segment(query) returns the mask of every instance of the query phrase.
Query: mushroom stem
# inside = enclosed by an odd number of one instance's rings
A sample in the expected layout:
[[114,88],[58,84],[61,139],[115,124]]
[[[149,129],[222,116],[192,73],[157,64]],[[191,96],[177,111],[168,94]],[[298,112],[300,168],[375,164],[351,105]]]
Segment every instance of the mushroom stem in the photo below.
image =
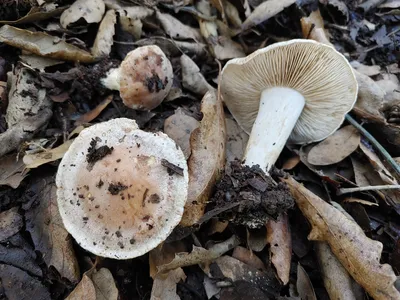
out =
[[300,93],[293,89],[282,87],[275,87],[262,91],[260,99],[260,104],[258,114],[253,126],[251,132],[244,156],[244,165],[251,167],[257,165],[267,173],[277,160],[299,117],[305,105],[305,99]]
[[120,68],[112,68],[107,72],[106,77],[105,77],[101,79],[101,84],[102,82],[103,86],[111,90],[120,90]]

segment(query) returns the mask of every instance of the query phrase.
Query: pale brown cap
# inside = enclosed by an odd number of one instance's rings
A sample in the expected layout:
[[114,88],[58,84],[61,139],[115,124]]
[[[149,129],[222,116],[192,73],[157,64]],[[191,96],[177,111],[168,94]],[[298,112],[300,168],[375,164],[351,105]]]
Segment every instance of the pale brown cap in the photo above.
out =
[[139,130],[134,120],[120,118],[94,125],[82,131],[72,144],[60,163],[56,178],[58,204],[61,216],[65,227],[81,247],[99,256],[120,259],[128,259],[143,255],[164,241],[181,219],[187,198],[188,182],[188,174],[186,161],[182,152],[172,139],[162,133],[151,133]]
[[119,81],[120,89],[120,95],[125,105],[133,109],[150,110],[160,105],[171,89],[173,81],[173,69],[169,60],[161,49],[155,45],[139,47],[127,54],[120,67]]
[[305,106],[289,138],[288,143],[303,144],[321,140],[333,133],[342,123],[346,114],[352,109],[357,99],[358,85],[351,66],[343,55],[330,46],[310,40],[296,39],[286,42],[280,42],[259,50],[244,58],[231,59],[223,68],[220,86],[224,102],[240,126],[249,134],[258,113],[261,92],[266,89],[274,87],[285,87],[294,89],[305,98]]

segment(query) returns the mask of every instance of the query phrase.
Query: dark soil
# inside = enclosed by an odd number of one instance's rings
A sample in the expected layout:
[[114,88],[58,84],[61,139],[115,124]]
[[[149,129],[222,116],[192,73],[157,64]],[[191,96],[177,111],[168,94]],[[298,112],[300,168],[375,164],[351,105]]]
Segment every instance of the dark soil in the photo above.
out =
[[[216,186],[216,191],[214,195],[209,201],[214,205],[213,209],[219,209],[235,203],[240,204],[218,216],[222,219],[229,220],[234,223],[244,225],[250,228],[259,228],[265,226],[266,222],[271,218],[276,220],[278,216],[294,206],[294,200],[285,184],[280,182],[276,183],[273,178],[266,174],[257,166],[250,167],[242,165],[239,161],[231,162],[230,170],[222,178]],[[271,175],[276,176],[277,170],[272,170]]]

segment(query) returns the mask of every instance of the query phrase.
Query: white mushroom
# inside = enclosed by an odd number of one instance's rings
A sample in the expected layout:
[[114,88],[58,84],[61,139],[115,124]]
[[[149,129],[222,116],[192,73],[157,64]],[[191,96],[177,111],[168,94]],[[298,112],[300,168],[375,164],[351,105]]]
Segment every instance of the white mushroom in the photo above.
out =
[[274,165],[287,141],[291,143],[302,144],[322,140],[337,130],[343,121],[345,114],[351,110],[357,99],[358,85],[352,69],[346,58],[332,47],[310,40],[295,39],[287,42],[277,43],[259,50],[244,58],[239,58],[228,61],[223,70],[220,86],[224,102],[240,126],[250,135],[244,158],[244,163],[249,166],[258,165],[266,172]]
[[111,69],[108,73],[106,77],[101,80],[102,84],[107,88],[113,90],[118,90],[125,105],[133,109],[144,110],[150,110],[160,105],[171,89],[173,81],[173,71],[171,63],[162,50],[156,45],[139,47],[129,52],[118,68]]
[[187,198],[188,182],[188,174],[186,161],[182,152],[168,136],[162,133],[152,133],[141,131],[133,120],[121,118],[94,125],[82,131],[72,144],[60,163],[56,178],[58,203],[61,216],[65,227],[81,247],[99,256],[120,259],[129,259],[145,254],[165,240],[181,219]]

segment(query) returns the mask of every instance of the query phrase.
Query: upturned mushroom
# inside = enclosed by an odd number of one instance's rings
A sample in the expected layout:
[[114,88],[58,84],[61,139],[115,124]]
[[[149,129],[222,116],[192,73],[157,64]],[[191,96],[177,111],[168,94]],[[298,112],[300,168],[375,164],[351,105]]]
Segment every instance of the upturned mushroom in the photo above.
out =
[[274,165],[286,143],[303,144],[319,141],[332,134],[342,123],[346,113],[352,109],[357,99],[358,85],[352,69],[346,58],[332,47],[311,40],[295,39],[290,41],[277,43],[256,51],[247,57],[234,59],[227,62],[222,71],[220,86],[222,96],[226,105],[240,126],[250,135],[244,157],[244,164],[250,166],[257,165],[266,172]]
[[173,140],[163,133],[151,133],[140,130],[134,121],[123,117],[94,125],[82,131],[72,144],[60,163],[56,178],[58,206],[65,227],[81,247],[98,256],[120,259],[129,259],[143,255],[164,241],[181,219],[186,201],[188,188],[188,172],[185,157]]
[[122,99],[124,104],[130,108],[140,110],[151,110],[160,105],[171,89],[173,81],[173,71],[171,63],[162,50],[157,45],[151,45],[137,48],[128,53],[118,68],[114,68],[110,70],[105,78],[101,79],[102,84],[107,88],[113,90],[118,90]]

